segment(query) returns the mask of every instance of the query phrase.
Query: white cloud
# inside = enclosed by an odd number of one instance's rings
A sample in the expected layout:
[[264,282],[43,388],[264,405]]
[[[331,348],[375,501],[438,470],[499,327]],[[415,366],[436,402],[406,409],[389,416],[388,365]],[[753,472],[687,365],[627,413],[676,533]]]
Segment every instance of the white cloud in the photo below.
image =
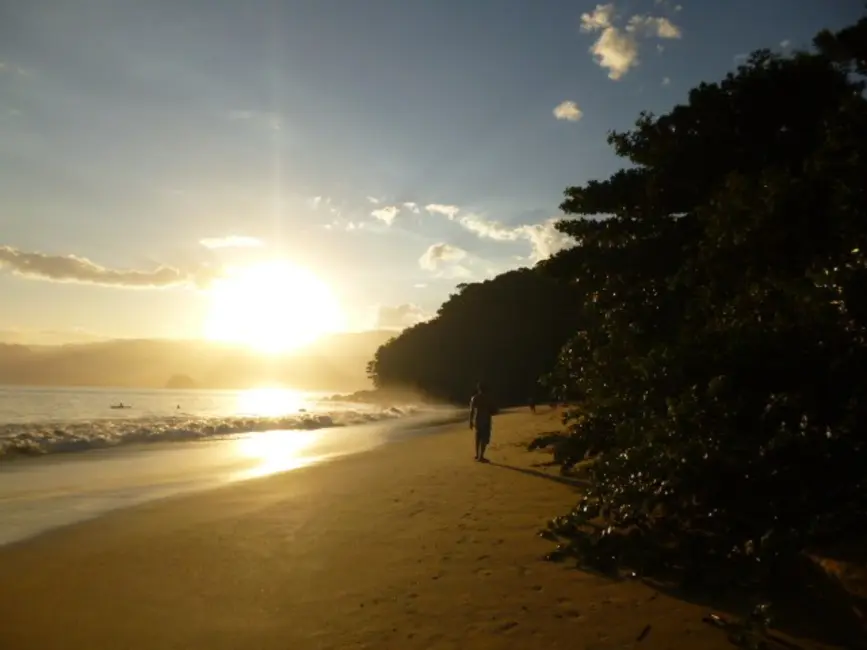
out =
[[667,18],[636,15],[629,19],[626,29],[627,31],[641,33],[648,36],[653,36],[665,39],[679,39],[682,35],[680,28],[675,25]]
[[566,100],[557,105],[553,110],[553,114],[558,120],[573,121],[578,121],[582,118],[583,114],[576,102],[570,100]]
[[787,39],[784,40],[780,42],[780,47],[785,50],[790,48],[791,42],[791,41]]
[[531,243],[532,251],[529,257],[530,261],[537,262],[550,257],[556,253],[571,246],[575,243],[573,239],[557,230],[555,225],[560,220],[557,216],[539,224],[525,225],[519,227],[521,235]]
[[258,247],[263,246],[263,242],[257,238],[245,236],[233,236],[217,238],[207,238],[200,240],[200,244],[205,247],[210,249],[227,248]]
[[435,213],[443,215],[453,220],[455,216],[459,211],[459,207],[453,205],[435,204],[429,204],[425,206],[425,210],[429,213],[433,214]]
[[373,204],[379,204],[381,201],[377,198],[372,196],[368,196],[366,197],[369,202]]
[[414,288],[420,288],[418,289],[425,288],[429,285],[425,283],[418,283],[413,285]]
[[419,263],[420,267],[426,270],[433,271],[438,270],[443,262],[456,262],[465,258],[467,254],[465,250],[446,243],[438,243],[430,246],[419,259]]
[[608,70],[609,79],[617,80],[623,77],[628,71],[639,63],[639,37],[652,37],[668,39],[681,38],[681,29],[673,24],[668,18],[639,15],[635,15],[628,19],[625,29],[618,28],[614,23],[618,17],[615,12],[614,5],[609,3],[605,5],[597,5],[594,12],[581,14],[581,31],[587,33],[599,33],[598,38],[589,49],[598,65]]
[[669,77],[663,77],[661,84],[661,85],[666,86],[670,85],[671,81]]
[[387,206],[371,211],[371,216],[375,217],[389,226],[393,223],[399,212],[399,208],[395,206]]
[[406,209],[415,214],[419,214],[420,212],[419,206],[414,202],[406,202],[402,204]]
[[[555,225],[560,219],[556,217],[551,218],[539,224],[526,224],[514,226],[510,226],[475,213],[460,214],[460,209],[456,206],[446,206],[450,209],[439,213],[460,224],[465,229],[481,238],[501,242],[511,242],[526,241],[530,243],[532,249],[528,259],[535,262],[546,258],[574,243],[572,239],[556,229]],[[432,252],[429,248],[423,259]],[[434,246],[449,246],[446,244],[439,244]]]
[[308,205],[314,209],[318,209],[321,204],[322,204],[323,200],[323,196],[316,196],[308,199]]
[[605,5],[597,5],[593,12],[589,13],[585,13],[581,15],[581,30],[587,32],[603,30],[611,26],[614,18],[614,4],[607,4]]
[[590,49],[598,65],[609,70],[608,77],[617,81],[638,63],[638,44],[633,35],[625,33],[614,27],[607,27]]
[[25,252],[9,246],[0,246],[0,267],[10,270],[13,274],[28,278],[59,282],[93,284],[97,285],[134,288],[156,288],[205,283],[214,277],[208,269],[203,269],[198,272],[189,272],[166,266],[161,266],[151,270],[115,269],[102,266],[87,259],[73,255],[49,255],[37,252]]
[[402,305],[392,306],[380,305],[377,310],[376,327],[382,329],[393,329],[398,330],[411,326],[429,319],[431,317],[423,311],[419,306],[411,303],[401,304]]
[[471,214],[460,217],[459,221],[466,229],[480,237],[503,242],[525,240],[530,243],[532,249],[529,259],[535,262],[545,259],[573,243],[570,237],[556,230],[555,225],[559,218],[551,218],[540,224],[529,224],[510,227],[494,220],[485,219],[479,215]]

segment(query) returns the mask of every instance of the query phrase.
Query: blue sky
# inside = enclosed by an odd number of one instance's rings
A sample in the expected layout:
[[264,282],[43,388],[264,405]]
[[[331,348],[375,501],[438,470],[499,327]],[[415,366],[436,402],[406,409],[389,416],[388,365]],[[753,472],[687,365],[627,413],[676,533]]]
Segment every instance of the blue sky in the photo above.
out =
[[[664,1],[646,0],[601,5],[566,0],[153,0],[36,0],[0,7],[0,330],[29,332],[81,330],[107,336],[198,336],[208,309],[207,293],[186,279],[219,272],[221,266],[278,255],[310,269],[332,286],[355,329],[433,312],[458,282],[478,280],[545,256],[564,244],[550,228],[565,187],[608,175],[622,165],[605,144],[607,130],[628,128],[642,109],[665,112],[701,80],[715,81],[736,65],[736,57],[759,47],[783,49],[808,45],[817,30],[845,26],[862,14],[861,0]],[[259,245],[207,248],[202,239],[254,237]],[[273,286],[274,299],[293,300],[284,287]]]

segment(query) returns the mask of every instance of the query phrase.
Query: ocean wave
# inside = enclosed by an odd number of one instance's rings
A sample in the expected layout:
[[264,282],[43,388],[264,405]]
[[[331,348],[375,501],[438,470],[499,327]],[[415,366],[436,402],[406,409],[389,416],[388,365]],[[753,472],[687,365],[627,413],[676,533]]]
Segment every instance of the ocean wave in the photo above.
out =
[[176,442],[226,438],[248,433],[276,430],[310,430],[363,424],[410,415],[418,411],[415,406],[388,407],[381,410],[353,410],[333,412],[309,412],[277,417],[186,417],[182,416],[130,419],[105,419],[86,421],[0,424],[0,461],[22,457],[108,448],[126,444],[140,444],[162,442]]

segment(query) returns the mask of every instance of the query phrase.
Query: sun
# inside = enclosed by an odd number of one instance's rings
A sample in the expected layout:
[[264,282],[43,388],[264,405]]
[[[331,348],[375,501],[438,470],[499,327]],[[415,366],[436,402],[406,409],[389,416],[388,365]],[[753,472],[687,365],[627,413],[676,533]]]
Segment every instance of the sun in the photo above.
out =
[[264,352],[277,353],[300,348],[325,334],[340,330],[344,323],[342,309],[327,285],[310,271],[282,260],[276,260],[229,269],[224,276],[214,282],[209,291],[210,305],[205,324],[205,336],[211,340],[242,344]]

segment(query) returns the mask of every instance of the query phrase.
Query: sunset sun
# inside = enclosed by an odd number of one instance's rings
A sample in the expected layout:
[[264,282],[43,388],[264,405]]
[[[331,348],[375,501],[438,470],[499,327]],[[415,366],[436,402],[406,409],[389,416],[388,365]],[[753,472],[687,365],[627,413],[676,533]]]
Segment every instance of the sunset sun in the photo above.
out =
[[226,275],[215,282],[210,289],[210,307],[205,326],[207,339],[242,344],[265,352],[282,352],[302,347],[325,334],[339,330],[343,324],[343,313],[329,287],[312,272],[284,261],[271,261],[229,270]]

